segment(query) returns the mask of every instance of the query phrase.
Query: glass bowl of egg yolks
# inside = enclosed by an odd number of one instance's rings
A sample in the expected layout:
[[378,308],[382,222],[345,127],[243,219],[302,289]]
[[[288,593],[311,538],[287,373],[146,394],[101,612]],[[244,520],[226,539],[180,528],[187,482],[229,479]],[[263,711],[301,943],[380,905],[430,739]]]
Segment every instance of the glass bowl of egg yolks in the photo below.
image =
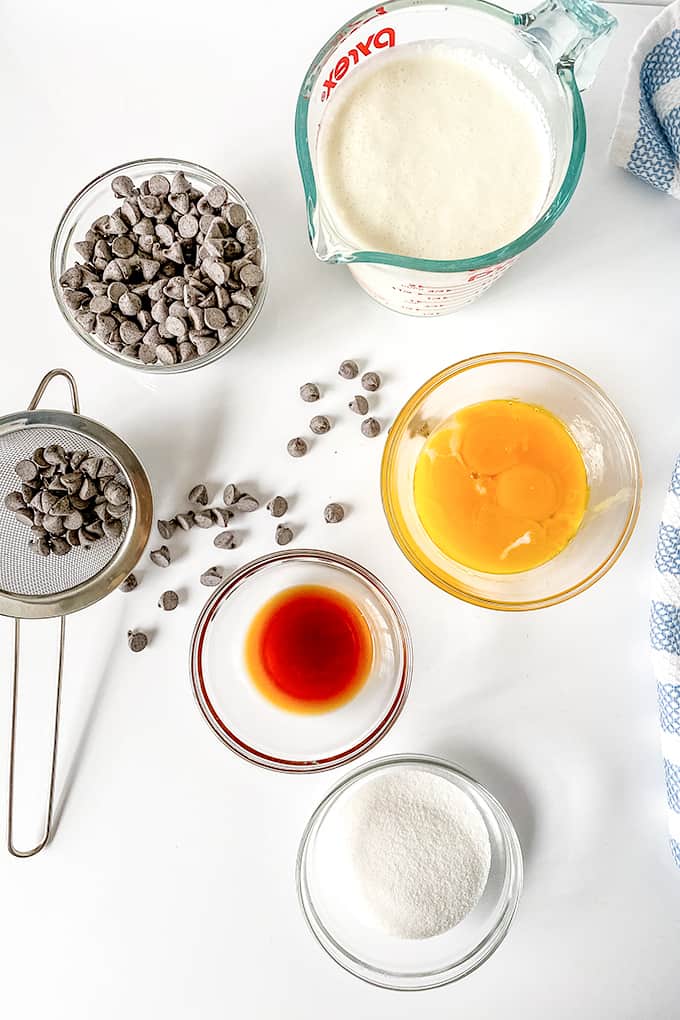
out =
[[403,407],[389,433],[383,457],[381,482],[383,505],[394,538],[411,563],[436,586],[472,604],[500,610],[529,610],[558,604],[587,589],[608,571],[630,540],[640,510],[641,474],[636,443],[621,413],[595,383],[570,366],[547,357],[521,353],[494,353],[465,360],[445,369],[424,384]]

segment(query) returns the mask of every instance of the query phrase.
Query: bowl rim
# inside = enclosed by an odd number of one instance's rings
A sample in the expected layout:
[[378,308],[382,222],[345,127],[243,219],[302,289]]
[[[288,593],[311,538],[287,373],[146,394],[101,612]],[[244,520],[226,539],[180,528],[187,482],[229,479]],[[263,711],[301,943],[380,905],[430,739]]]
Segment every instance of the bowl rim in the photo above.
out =
[[[421,574],[442,590],[468,603],[479,607],[510,612],[536,610],[563,603],[589,588],[608,572],[624,551],[634,531],[640,512],[642,481],[641,464],[636,442],[622,413],[602,388],[588,376],[566,363],[544,355],[513,351],[500,351],[469,357],[441,370],[421,385],[402,407],[390,428],[383,452],[380,483],[383,509],[393,538],[404,555]],[[633,467],[632,498],[627,518],[615,544],[605,558],[580,581],[568,588],[542,598],[511,601],[477,595],[432,569],[418,554],[413,545],[407,540],[398,524],[391,488],[396,458],[396,449],[406,429],[407,422],[425,398],[447,380],[468,371],[488,365],[507,362],[539,365],[570,377],[592,393],[606,407],[616,421]]]
[[[391,729],[401,714],[410,690],[413,668],[413,653],[412,640],[406,619],[397,601],[387,587],[373,574],[359,563],[339,554],[324,550],[306,548],[298,550],[283,550],[258,557],[234,571],[216,588],[199,613],[190,642],[189,671],[194,699],[205,721],[220,740],[234,753],[248,762],[272,771],[298,774],[322,772],[351,762],[376,745]],[[311,561],[340,566],[356,576],[380,595],[387,604],[394,620],[402,649],[402,668],[398,686],[390,705],[375,724],[370,733],[358,743],[330,757],[305,760],[282,758],[262,752],[244,741],[228,728],[212,708],[201,675],[201,655],[208,627],[221,605],[242,583],[263,570],[290,561]]]
[[[158,376],[178,374],[198,369],[214,362],[231,351],[243,340],[258,318],[266,299],[269,283],[268,260],[266,246],[261,226],[250,204],[236,187],[219,174],[209,168],[194,162],[173,157],[147,156],[120,164],[104,171],[84,185],[69,202],[59,220],[50,247],[50,275],[53,294],[63,317],[76,335],[92,350],[118,365]],[[161,163],[171,173],[181,170],[190,176],[206,175],[224,186],[230,195],[245,208],[249,218],[257,228],[262,256],[260,264],[265,277],[257,292],[255,303],[248,317],[229,342],[218,346],[207,354],[186,362],[167,366],[157,364],[145,365],[140,361],[126,358],[102,344],[77,323],[64,302],[60,283],[61,269],[58,265],[67,242],[67,222],[94,190],[115,176]]]
[[[374,759],[355,769],[336,783],[323,798],[312,813],[302,834],[296,860],[296,886],[299,905],[308,927],[324,951],[347,972],[374,986],[402,992],[421,991],[443,986],[461,979],[479,968],[498,948],[507,934],[516,913],[523,886],[523,855],[518,835],[506,810],[488,789],[456,763],[437,756],[413,753],[400,753]],[[425,766],[446,777],[455,776],[458,788],[473,792],[483,800],[496,822],[503,839],[506,865],[503,886],[506,901],[497,922],[477,945],[467,955],[443,968],[406,975],[377,968],[354,955],[336,940],[323,923],[316,911],[307,878],[310,843],[327,813],[344,792],[364,777],[400,765]]]

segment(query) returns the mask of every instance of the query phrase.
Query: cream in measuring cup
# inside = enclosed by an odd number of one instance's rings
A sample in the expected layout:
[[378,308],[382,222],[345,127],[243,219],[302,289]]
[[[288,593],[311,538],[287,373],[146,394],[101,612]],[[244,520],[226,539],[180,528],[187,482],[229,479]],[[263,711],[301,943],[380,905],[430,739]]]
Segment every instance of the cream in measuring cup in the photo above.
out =
[[570,200],[580,177],[585,147],[585,116],[579,90],[590,86],[616,20],[589,0],[544,0],[533,10],[517,14],[481,0],[391,0],[363,11],[337,31],[315,57],[304,78],[296,107],[295,128],[297,154],[305,192],[308,230],[315,253],[320,260],[346,264],[361,287],[386,307],[419,316],[442,315],[474,300],[556,222]]
[[330,216],[339,232],[360,249],[438,260],[474,257],[501,247],[526,231],[540,215],[551,177],[553,144],[548,126],[537,102],[508,69],[482,55],[456,48],[452,43],[417,43],[388,50],[356,70],[322,117],[317,144],[319,184]]

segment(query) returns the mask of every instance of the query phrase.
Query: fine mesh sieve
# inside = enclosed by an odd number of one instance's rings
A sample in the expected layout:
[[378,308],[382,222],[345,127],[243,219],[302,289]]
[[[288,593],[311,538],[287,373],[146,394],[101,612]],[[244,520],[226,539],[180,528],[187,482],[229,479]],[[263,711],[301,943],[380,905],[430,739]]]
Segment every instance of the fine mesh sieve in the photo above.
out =
[[[54,791],[66,615],[89,606],[116,588],[132,570],[142,554],[150,532],[153,510],[151,487],[143,467],[133,451],[114,434],[97,422],[80,415],[77,390],[74,378],[65,370],[55,369],[43,378],[27,410],[0,418],[0,497],[17,488],[16,463],[31,456],[36,448],[57,444],[69,451],[87,451],[94,456],[111,458],[119,467],[118,479],[127,485],[130,493],[128,514],[122,520],[122,534],[116,539],[105,537],[86,547],[73,548],[66,556],[38,556],[29,542],[29,529],[0,501],[0,614],[15,618],[13,687],[11,717],[8,822],[8,850],[16,857],[27,857],[39,852],[50,839]],[[61,617],[60,639],[50,781],[45,826],[42,840],[30,850],[17,850],[13,843],[14,768],[17,710],[21,619],[32,619]],[[63,376],[70,386],[73,413],[36,408],[46,388],[56,376]]]

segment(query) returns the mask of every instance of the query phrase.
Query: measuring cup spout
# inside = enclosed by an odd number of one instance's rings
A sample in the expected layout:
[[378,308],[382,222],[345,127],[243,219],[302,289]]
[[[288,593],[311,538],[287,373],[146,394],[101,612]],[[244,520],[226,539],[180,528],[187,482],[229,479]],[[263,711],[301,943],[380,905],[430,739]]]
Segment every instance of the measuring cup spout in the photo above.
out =
[[617,20],[602,8],[588,0],[547,0],[531,11],[516,16],[517,22],[548,50],[555,62],[557,71],[567,69],[572,72],[580,92],[588,89],[593,83],[608,43],[608,38],[617,25]]

